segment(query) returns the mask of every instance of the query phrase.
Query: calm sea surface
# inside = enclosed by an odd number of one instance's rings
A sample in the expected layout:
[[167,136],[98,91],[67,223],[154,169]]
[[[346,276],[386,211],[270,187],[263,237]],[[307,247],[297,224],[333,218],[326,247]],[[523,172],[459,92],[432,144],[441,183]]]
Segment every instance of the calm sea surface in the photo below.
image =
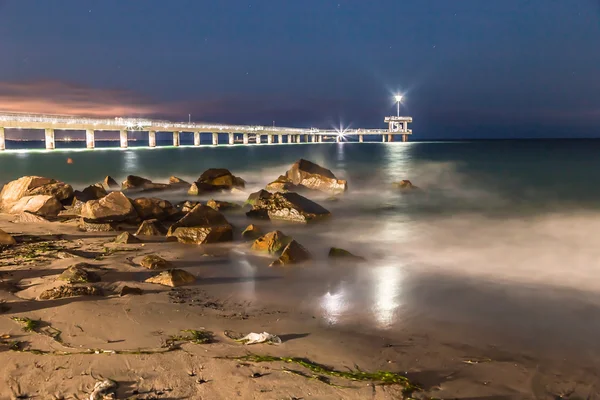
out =
[[[0,153],[0,183],[26,175],[40,175],[59,179],[79,187],[99,181],[109,174],[119,180],[132,173],[161,183],[173,175],[193,181],[209,167],[224,167],[246,180],[250,192],[275,179],[299,158],[306,158],[327,167],[349,182],[349,192],[337,203],[315,195],[314,199],[332,211],[334,217],[326,223],[307,226],[289,225],[278,226],[308,248],[315,257],[314,265],[282,272],[264,267],[265,261],[257,261],[238,245],[230,264],[204,268],[202,275],[241,277],[236,294],[244,298],[292,302],[319,314],[331,324],[358,323],[380,329],[395,329],[424,319],[457,322],[498,330],[539,343],[542,337],[553,345],[583,345],[595,350],[600,332],[600,188],[600,141],[505,141],[410,143],[341,143],[273,145],[181,147],[79,150],[31,151],[12,150]],[[343,247],[368,258],[368,266],[331,266],[326,257],[330,246]],[[392,189],[391,182],[407,178],[423,190],[407,194]],[[227,217],[238,227],[248,223],[243,215]],[[244,196],[223,195],[222,199],[242,200]]]

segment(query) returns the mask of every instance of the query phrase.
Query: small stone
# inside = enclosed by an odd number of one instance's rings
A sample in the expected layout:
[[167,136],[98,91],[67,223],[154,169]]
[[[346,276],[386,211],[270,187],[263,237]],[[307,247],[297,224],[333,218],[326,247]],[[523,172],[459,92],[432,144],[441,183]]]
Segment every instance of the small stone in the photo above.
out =
[[204,244],[226,242],[233,240],[233,230],[231,225],[226,224],[224,225],[202,227],[178,227],[173,232],[169,232],[167,236],[177,238],[178,242],[186,244]]
[[44,300],[48,300],[81,296],[102,296],[102,291],[98,288],[94,286],[89,285],[83,286],[72,286],[65,285],[55,288],[46,290],[40,294],[39,299]]
[[207,203],[207,206],[212,208],[215,210],[220,211],[236,209],[240,209],[241,207],[240,205],[230,202],[215,200],[210,199]]
[[156,255],[152,254],[146,256],[141,259],[140,264],[141,266],[146,268],[152,270],[164,269],[172,267],[170,262]]
[[412,184],[413,183],[409,180],[400,180],[402,181],[392,183],[393,186],[399,189],[405,190],[409,190],[418,189],[418,187]]
[[146,220],[142,222],[135,234],[137,236],[163,236],[167,233],[167,229],[156,219],[152,219],[150,220]]
[[267,252],[271,254],[278,254],[292,241],[291,237],[287,236],[280,231],[272,231],[262,236],[255,240],[251,247],[253,251]]
[[183,270],[179,269],[172,269],[170,270],[164,271],[157,275],[152,277],[145,280],[145,282],[149,283],[153,283],[173,287],[177,287],[181,286],[195,282],[195,276]]
[[259,238],[259,237],[263,235],[262,231],[258,226],[254,224],[249,224],[242,233],[242,237],[247,240],[255,240]]
[[120,291],[119,295],[121,296],[132,295],[141,295],[143,294],[143,290],[140,288],[127,286],[123,286]]
[[11,235],[0,229],[0,245],[7,245],[9,246],[14,245],[16,244],[16,240]]
[[271,267],[276,266],[281,266],[291,264],[295,264],[310,260],[311,257],[310,254],[304,247],[294,240],[292,240],[285,248],[279,258],[270,264]]
[[365,258],[358,256],[357,256],[346,250],[339,248],[332,247],[327,255],[331,258],[338,258],[351,259],[359,261],[359,260],[364,262]]
[[78,263],[71,266],[61,273],[58,278],[60,280],[65,281],[71,284],[82,283],[90,283],[99,282],[100,278],[97,274],[86,269],[89,265],[85,263]]
[[142,241],[128,232],[124,232],[120,234],[115,238],[114,243],[123,244],[132,244],[139,243]]

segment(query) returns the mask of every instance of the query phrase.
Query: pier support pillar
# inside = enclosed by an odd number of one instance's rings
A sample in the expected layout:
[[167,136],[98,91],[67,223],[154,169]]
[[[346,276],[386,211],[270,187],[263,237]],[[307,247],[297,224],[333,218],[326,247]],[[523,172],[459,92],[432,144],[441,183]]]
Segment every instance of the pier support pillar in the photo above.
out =
[[0,151],[3,150],[5,150],[5,128],[1,127],[0,128]]
[[243,144],[245,144],[245,145],[249,144],[249,137],[248,133],[244,133],[243,136]]
[[267,137],[267,142],[268,144],[272,144],[273,142],[273,135],[270,135],[270,133]]
[[408,136],[407,134],[403,134],[402,137],[402,142],[407,142],[408,140]]
[[45,146],[47,150],[55,149],[55,138],[54,129],[50,128],[46,128],[45,131]]
[[392,134],[388,134],[388,142],[393,142],[393,136]]
[[280,134],[278,136],[278,143],[281,144],[283,143],[283,136],[284,135]]
[[318,142],[321,143],[323,142],[323,137],[324,136],[320,135],[318,137]]
[[255,139],[256,143],[257,144],[261,144],[261,136],[260,134],[256,134],[255,136],[256,140]]
[[95,133],[93,129],[87,129],[86,132],[86,148],[89,149],[93,149],[95,146]]
[[235,140],[234,133],[229,133],[229,145],[233,145],[235,142]]
[[218,145],[218,133],[212,133],[212,143],[214,146]]
[[156,132],[154,131],[149,131],[148,134],[149,143],[149,147],[156,147]]
[[337,136],[336,137],[336,142],[339,143],[341,142],[341,136],[339,135]]
[[174,131],[173,134],[173,146],[178,147],[180,144],[180,132],[176,131]]
[[364,142],[364,136],[363,134],[359,134],[359,142],[362,143]]
[[297,135],[297,139],[296,143],[302,143],[302,135]]
[[120,133],[120,147],[123,148],[127,148],[128,146],[128,132],[125,130],[121,130]]
[[385,143],[386,141],[386,135],[384,134],[382,134],[382,142]]
[[194,146],[200,146],[201,143],[200,138],[200,132],[194,132]]

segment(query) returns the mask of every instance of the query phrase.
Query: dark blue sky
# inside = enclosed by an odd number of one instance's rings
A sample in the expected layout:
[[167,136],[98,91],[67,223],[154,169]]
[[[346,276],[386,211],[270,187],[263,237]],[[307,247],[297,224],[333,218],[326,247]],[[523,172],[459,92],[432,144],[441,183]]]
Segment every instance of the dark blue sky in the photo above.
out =
[[392,96],[396,90],[404,93],[403,113],[414,116],[414,138],[600,136],[600,3],[596,0],[289,0],[189,0],[93,0],[0,0],[0,109],[102,115],[145,115],[187,120],[189,112],[195,120],[247,123],[329,127],[340,122],[357,127],[383,127],[383,116],[396,112]]

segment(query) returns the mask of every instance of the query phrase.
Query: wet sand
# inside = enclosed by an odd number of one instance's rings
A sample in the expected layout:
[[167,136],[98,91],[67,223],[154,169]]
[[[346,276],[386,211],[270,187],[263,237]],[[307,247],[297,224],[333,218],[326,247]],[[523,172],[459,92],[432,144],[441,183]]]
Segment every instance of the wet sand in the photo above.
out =
[[[342,370],[357,369],[368,371],[385,370],[404,373],[425,390],[413,394],[414,398],[515,399],[598,398],[596,383],[600,369],[598,346],[589,336],[597,331],[599,306],[578,294],[553,292],[553,302],[527,288],[510,292],[498,285],[438,276],[422,276],[407,286],[412,292],[411,307],[405,307],[399,316],[406,320],[391,327],[373,325],[365,316],[370,311],[358,309],[336,315],[335,299],[323,310],[323,298],[317,296],[323,288],[331,285],[330,298],[351,276],[356,287],[367,278],[361,274],[369,265],[338,265],[320,278],[307,265],[284,269],[269,269],[267,261],[248,254],[245,245],[200,247],[169,243],[118,245],[122,250],[98,259],[97,255],[112,247],[112,234],[81,233],[73,223],[12,224],[12,216],[0,215],[0,228],[22,239],[30,235],[44,237],[71,251],[30,260],[15,267],[10,259],[2,259],[0,293],[5,310],[0,316],[0,334],[27,343],[25,348],[47,351],[164,349],[166,339],[184,329],[206,329],[215,333],[216,343],[206,344],[182,343],[181,349],[159,354],[37,355],[0,348],[0,398],[87,399],[97,381],[107,377],[119,383],[117,398],[196,399],[309,399],[401,399],[402,387],[333,379],[334,386],[283,371],[303,368],[280,363],[257,363],[216,358],[242,356],[249,353],[301,357]],[[35,299],[44,290],[59,284],[54,279],[67,266],[83,261],[97,266],[106,295],[41,301]],[[142,255],[155,253],[199,277],[195,284],[175,289],[141,282],[152,274],[135,264]],[[266,331],[280,336],[284,344],[243,346],[223,334],[227,330],[245,333]],[[13,316],[40,319],[58,329],[68,349],[48,336],[23,331]],[[118,288],[125,284],[144,289],[142,296],[117,296]],[[460,319],[464,301],[478,314]],[[532,308],[519,318],[505,318],[507,312],[523,313],[522,303]],[[458,310],[455,314],[440,315],[438,295],[446,305],[443,310]],[[589,320],[589,332],[579,331],[580,320]],[[522,320],[534,315],[546,325]],[[509,297],[514,300],[514,309],[505,308]],[[468,290],[469,296],[452,296]]]

